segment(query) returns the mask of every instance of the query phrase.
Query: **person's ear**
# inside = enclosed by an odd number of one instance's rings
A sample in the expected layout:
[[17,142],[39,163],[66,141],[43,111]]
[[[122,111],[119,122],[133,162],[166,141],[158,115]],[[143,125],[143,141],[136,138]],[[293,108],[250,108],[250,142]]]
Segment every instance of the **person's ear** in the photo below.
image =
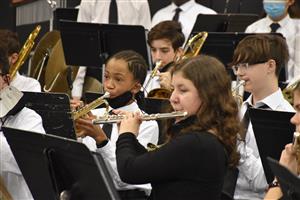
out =
[[131,91],[133,94],[137,94],[140,90],[142,86],[140,83],[136,82],[131,90]]
[[180,47],[176,50],[175,50],[174,54],[175,53],[174,61],[175,61],[183,56],[184,51],[182,47]]
[[276,68],[277,64],[275,60],[271,59],[269,60],[268,60],[266,64],[267,64],[268,68],[268,73],[273,73],[274,72],[275,73],[276,72]]
[[10,66],[14,64],[15,64],[18,59],[19,55],[18,53],[14,53],[10,55],[9,58],[9,64]]

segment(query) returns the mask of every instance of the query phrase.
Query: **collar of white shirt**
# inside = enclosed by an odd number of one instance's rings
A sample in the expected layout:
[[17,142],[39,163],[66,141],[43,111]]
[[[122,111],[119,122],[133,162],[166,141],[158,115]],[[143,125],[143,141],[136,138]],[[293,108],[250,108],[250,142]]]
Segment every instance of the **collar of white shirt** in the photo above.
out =
[[[196,0],[191,0],[185,3],[180,6],[179,6],[183,13],[188,11],[190,8],[194,6],[196,2],[194,1]],[[175,15],[175,11],[178,6],[176,5],[172,2],[171,4],[171,8],[172,12],[174,12]]]
[[[283,27],[287,25],[291,19],[289,15],[289,13],[287,16],[278,22],[278,24],[281,26],[279,27]],[[267,23],[268,27],[269,26],[273,23],[275,22],[269,18],[271,17],[266,17]]]
[[248,98],[243,104],[244,105],[248,104],[251,105],[256,108],[262,106],[262,105],[266,105],[270,107],[272,110],[276,110],[276,109],[282,101],[280,100],[284,98],[283,97],[282,92],[280,88],[278,88],[278,90],[270,95],[259,101],[254,105],[252,103],[252,97],[253,99],[252,93]]

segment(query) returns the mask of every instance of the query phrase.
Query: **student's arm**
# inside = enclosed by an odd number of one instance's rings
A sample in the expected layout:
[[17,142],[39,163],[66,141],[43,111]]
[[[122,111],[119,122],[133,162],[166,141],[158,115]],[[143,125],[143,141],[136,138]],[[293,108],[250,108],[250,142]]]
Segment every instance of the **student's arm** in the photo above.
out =
[[86,73],[86,67],[80,67],[77,74],[75,79],[73,83],[72,96],[72,98],[76,100],[80,100],[82,96],[83,88],[84,81]]
[[95,1],[93,0],[81,0],[81,2],[79,8],[77,20],[79,22],[86,22],[90,23],[92,22],[92,18],[91,13],[92,13],[94,8],[93,8],[95,4]]
[[[292,173],[297,174],[298,165],[297,161],[296,152],[293,148],[293,146],[291,143],[286,145],[284,150],[282,151],[279,163],[281,164],[290,170]],[[269,189],[264,199],[266,200],[273,199],[280,199],[282,196],[282,192],[279,185]]]
[[[145,153],[141,152],[139,144],[134,134],[129,132],[124,132],[118,138],[116,151],[118,171],[122,180],[125,182],[133,184],[140,184],[152,182],[158,182],[173,179],[184,176],[190,176],[190,169],[195,170],[196,166],[203,165],[203,158],[205,160],[207,149],[203,148],[203,146],[208,145],[209,141],[202,141],[194,134],[186,134],[173,140],[156,150]],[[214,157],[206,162],[204,165],[211,166],[211,169],[220,165],[214,165],[209,162],[215,163]]]
[[138,25],[141,25],[145,27],[143,28],[150,30],[151,26],[151,15],[149,5],[147,0],[141,0],[137,2],[140,6],[138,12],[138,16],[139,20]]

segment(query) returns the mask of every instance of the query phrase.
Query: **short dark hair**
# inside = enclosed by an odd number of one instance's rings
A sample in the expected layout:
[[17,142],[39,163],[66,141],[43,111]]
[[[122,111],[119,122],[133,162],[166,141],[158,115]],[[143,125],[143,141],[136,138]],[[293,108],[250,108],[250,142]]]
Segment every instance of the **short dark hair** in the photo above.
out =
[[235,65],[239,63],[243,63],[254,64],[266,62],[271,59],[275,60],[276,64],[276,69],[275,73],[278,78],[282,68],[285,68],[289,59],[289,53],[287,44],[284,38],[280,36],[273,34],[256,34],[252,35],[246,37],[240,41],[236,48],[234,52],[233,59],[232,63],[229,65]]
[[182,28],[180,23],[175,21],[162,21],[156,25],[150,30],[148,34],[148,38],[147,43],[148,41],[149,46],[151,46],[151,43],[155,40],[163,39],[167,39],[171,41],[173,49],[176,50],[182,46],[183,46],[185,39],[185,37],[182,31]]
[[108,59],[107,63],[112,59],[121,59],[128,63],[128,67],[129,71],[133,74],[134,80],[140,81],[138,82],[142,84],[143,84],[145,80],[147,73],[148,66],[144,58],[138,53],[132,50],[124,50],[115,54],[111,57]]
[[14,53],[18,53],[20,50],[20,45],[19,41],[18,36],[17,34],[9,30],[4,29],[0,29],[0,41],[4,42],[4,43],[6,46],[6,48],[8,56],[12,55]]
[[1,40],[0,42],[0,68],[2,75],[5,75],[9,73],[9,64],[8,60],[7,51],[5,47],[6,47],[4,43]]

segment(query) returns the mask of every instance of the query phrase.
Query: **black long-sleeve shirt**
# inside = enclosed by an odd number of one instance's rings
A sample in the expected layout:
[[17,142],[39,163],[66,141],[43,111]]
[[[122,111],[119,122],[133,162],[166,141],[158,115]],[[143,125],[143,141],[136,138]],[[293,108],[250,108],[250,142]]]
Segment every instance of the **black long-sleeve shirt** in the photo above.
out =
[[214,134],[203,131],[186,133],[178,136],[160,148],[154,151],[148,152],[138,142],[132,133],[125,133],[120,136],[117,142],[117,148],[116,152],[117,158],[117,165],[120,177],[125,182],[135,184],[152,183],[152,195],[153,199],[170,199],[174,200],[179,199],[197,199],[210,200],[219,199],[227,166],[227,158],[224,147]]

